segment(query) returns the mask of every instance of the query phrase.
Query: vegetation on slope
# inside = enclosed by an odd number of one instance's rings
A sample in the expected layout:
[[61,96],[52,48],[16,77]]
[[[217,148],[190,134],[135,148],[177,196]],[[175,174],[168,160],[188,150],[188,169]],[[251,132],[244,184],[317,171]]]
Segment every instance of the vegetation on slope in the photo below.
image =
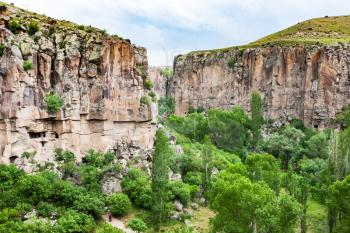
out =
[[196,51],[190,53],[196,54],[218,52],[226,52],[232,49],[238,49],[242,50],[250,48],[276,46],[287,46],[310,45],[333,45],[350,43],[350,16],[339,16],[331,17],[325,16],[327,17],[311,19],[297,24],[281,31],[272,34],[245,45],[212,50]]

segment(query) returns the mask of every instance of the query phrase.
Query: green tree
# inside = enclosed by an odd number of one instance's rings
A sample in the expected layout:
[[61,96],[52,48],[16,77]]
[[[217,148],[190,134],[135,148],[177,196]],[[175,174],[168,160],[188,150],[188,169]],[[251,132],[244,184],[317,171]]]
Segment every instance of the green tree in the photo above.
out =
[[280,167],[279,163],[272,155],[266,154],[259,154],[253,153],[248,155],[246,160],[245,163],[246,168],[247,166],[248,173],[249,178],[254,182],[263,181],[267,183],[271,189],[278,193],[280,188]]
[[306,149],[305,154],[306,152],[307,157],[312,158],[320,158],[324,159],[328,158],[328,151],[329,153],[328,144],[328,140],[327,135],[323,132],[322,132],[313,136],[308,140],[306,142]]
[[167,205],[167,187],[169,176],[168,177],[169,169],[169,159],[171,156],[171,150],[168,143],[168,139],[162,130],[158,130],[156,136],[156,140],[155,149],[153,154],[152,171],[152,221],[154,225],[156,230],[158,230],[163,222],[167,219],[169,212]]
[[127,195],[120,193],[115,193],[108,197],[108,198],[107,202],[110,210],[113,216],[119,217],[124,216],[127,214],[131,207],[131,203]]
[[139,233],[144,232],[146,231],[148,227],[147,226],[145,222],[141,219],[137,218],[134,218],[129,221],[128,226],[133,230]]
[[150,209],[152,205],[152,191],[150,183],[149,178],[143,171],[133,168],[131,168],[123,179],[121,184],[123,189],[123,192],[127,194],[132,202],[137,206],[140,207],[147,209]]
[[[202,186],[205,198],[206,197],[207,197],[207,193],[210,188],[210,184],[212,171],[212,167],[211,164],[213,159],[212,144],[210,140],[209,136],[205,136],[204,139],[204,147],[201,154],[203,164],[202,181]],[[206,200],[207,203],[207,198]]]
[[263,115],[262,108],[263,106],[262,99],[259,93],[257,92],[253,92],[251,96],[251,120],[252,118],[251,125],[253,137],[253,147],[255,150],[258,144],[261,139],[261,127],[263,123]]
[[[250,232],[254,233],[261,232],[281,232],[282,227],[286,228],[289,227],[287,232],[291,232],[295,225],[298,208],[292,206],[296,204],[290,199],[283,195],[279,200],[273,191],[263,182],[253,183],[247,178],[238,173],[244,173],[244,169],[239,169],[238,165],[227,170],[220,172],[213,183],[210,195],[210,207],[218,212],[212,221],[213,232],[224,232],[245,233]],[[288,215],[280,208],[287,208],[293,210],[293,214]],[[291,225],[283,226],[287,221]]]

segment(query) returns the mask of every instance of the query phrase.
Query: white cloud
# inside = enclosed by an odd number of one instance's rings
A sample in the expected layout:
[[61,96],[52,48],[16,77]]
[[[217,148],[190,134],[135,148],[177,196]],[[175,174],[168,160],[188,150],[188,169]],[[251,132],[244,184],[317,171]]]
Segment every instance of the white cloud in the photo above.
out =
[[115,33],[130,39],[137,44],[148,48],[150,64],[159,65],[172,63],[169,58],[174,52],[182,52],[189,48],[202,49],[220,47],[249,42],[262,36],[303,20],[314,17],[320,17],[326,15],[337,15],[348,14],[350,9],[350,1],[337,0],[226,0],[93,0],[6,0],[6,2],[14,2],[16,5],[54,17],[73,21],[106,29],[111,33]]

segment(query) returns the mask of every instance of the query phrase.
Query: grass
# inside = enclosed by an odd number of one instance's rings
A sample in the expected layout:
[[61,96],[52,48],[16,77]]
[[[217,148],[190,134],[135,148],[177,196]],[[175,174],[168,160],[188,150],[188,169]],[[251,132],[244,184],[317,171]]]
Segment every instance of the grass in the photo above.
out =
[[193,211],[193,217],[190,221],[190,226],[194,227],[198,232],[209,232],[209,227],[210,229],[209,223],[210,219],[214,217],[215,216],[214,212],[207,208],[202,207],[197,210]]
[[308,232],[311,233],[324,233],[327,228],[327,210],[325,206],[321,204],[310,198],[309,197],[307,213],[308,228]]
[[350,16],[337,16],[333,17],[326,17],[313,19],[302,22],[283,30],[264,37],[246,45],[230,47],[212,50],[194,51],[189,54],[199,54],[221,52],[225,52],[234,49],[244,50],[250,48],[262,47],[277,46],[285,46],[308,45],[335,45],[341,43],[345,44],[350,43]]
[[[310,197],[308,198],[307,219],[307,233],[325,233],[327,228],[327,210],[326,206],[323,205],[314,200]],[[299,224],[298,224],[295,232],[300,233],[300,228]]]

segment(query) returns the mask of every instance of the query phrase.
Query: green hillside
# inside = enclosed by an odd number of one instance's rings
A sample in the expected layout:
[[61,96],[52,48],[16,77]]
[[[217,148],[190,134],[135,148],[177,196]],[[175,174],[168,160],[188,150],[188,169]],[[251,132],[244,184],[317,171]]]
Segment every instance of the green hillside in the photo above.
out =
[[325,16],[327,17],[311,19],[297,24],[281,31],[274,33],[250,43],[246,45],[236,46],[231,47],[212,50],[194,51],[195,52],[210,52],[227,51],[234,48],[241,49],[260,47],[277,46],[275,45],[284,46],[309,45],[335,45],[341,43],[350,43],[350,16],[341,16],[331,17]]

